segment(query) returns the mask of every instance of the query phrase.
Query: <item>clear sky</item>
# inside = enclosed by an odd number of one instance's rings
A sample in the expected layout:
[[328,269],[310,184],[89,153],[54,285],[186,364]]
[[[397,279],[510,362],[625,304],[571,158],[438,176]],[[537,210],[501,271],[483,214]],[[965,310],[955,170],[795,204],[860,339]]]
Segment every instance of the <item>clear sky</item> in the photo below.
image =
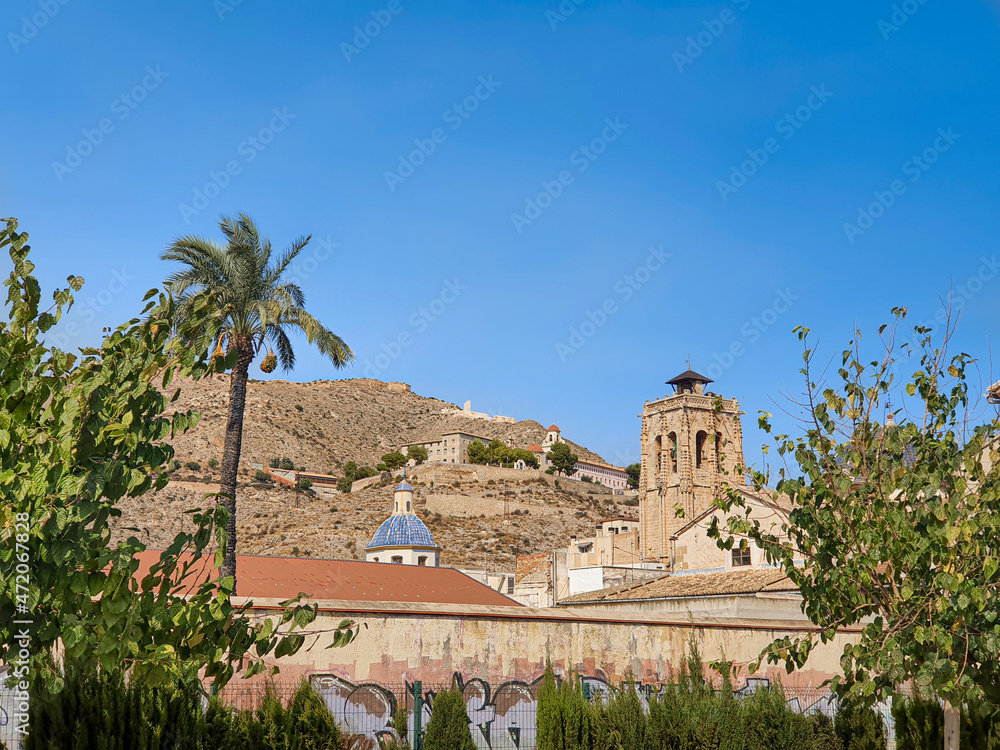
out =
[[743,404],[747,458],[760,458],[756,411],[772,409],[783,384],[798,389],[799,347],[791,328],[808,324],[831,355],[848,341],[854,324],[871,333],[895,305],[907,305],[914,321],[930,319],[953,283],[963,316],[958,343],[983,361],[983,380],[991,378],[988,343],[1000,293],[997,239],[1000,111],[1000,11],[993,1],[652,3],[383,1],[266,3],[261,0],[94,4],[77,0],[10,0],[3,6],[0,51],[6,93],[0,143],[0,216],[16,216],[31,236],[40,275],[50,288],[73,272],[88,280],[60,343],[84,346],[137,311],[142,294],[170,272],[157,256],[173,238],[190,232],[218,238],[218,215],[247,211],[279,247],[304,233],[315,236],[298,269],[309,307],[355,349],[358,365],[335,372],[301,341],[293,379],[371,376],[408,382],[418,392],[486,411],[559,424],[566,435],[620,464],[637,460],[642,402],[666,393],[665,381],[691,365]]

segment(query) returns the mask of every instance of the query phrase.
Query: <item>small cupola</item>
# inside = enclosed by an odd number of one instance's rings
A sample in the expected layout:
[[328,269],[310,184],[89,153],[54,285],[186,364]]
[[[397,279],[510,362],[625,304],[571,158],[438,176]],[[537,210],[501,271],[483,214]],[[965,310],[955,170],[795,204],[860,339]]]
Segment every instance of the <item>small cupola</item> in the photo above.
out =
[[704,395],[704,386],[715,381],[689,369],[688,370],[666,382],[667,384],[674,386],[675,394],[680,394],[689,393],[699,395]]

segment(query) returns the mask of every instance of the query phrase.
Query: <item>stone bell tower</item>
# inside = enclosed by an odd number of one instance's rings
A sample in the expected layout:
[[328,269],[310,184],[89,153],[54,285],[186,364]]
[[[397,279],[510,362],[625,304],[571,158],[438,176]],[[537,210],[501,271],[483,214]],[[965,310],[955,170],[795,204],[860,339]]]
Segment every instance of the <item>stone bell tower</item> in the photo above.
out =
[[[724,483],[745,487],[745,477],[734,470],[743,465],[741,412],[736,398],[726,399],[704,389],[713,381],[689,369],[666,383],[674,388],[674,393],[645,403],[642,415],[642,453],[639,495],[641,553],[644,557],[670,563],[670,535],[708,509],[721,492]],[[677,515],[678,506],[684,510],[683,518]]]

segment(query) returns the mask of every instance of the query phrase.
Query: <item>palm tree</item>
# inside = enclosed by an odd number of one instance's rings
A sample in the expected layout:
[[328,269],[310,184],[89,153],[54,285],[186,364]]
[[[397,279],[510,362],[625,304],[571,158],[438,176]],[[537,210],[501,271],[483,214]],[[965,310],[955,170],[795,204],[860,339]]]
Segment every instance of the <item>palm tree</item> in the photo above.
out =
[[181,262],[186,268],[171,275],[165,283],[177,299],[181,316],[192,308],[197,298],[207,294],[223,317],[221,332],[214,341],[216,354],[236,352],[236,360],[231,373],[229,411],[221,469],[220,493],[229,512],[227,530],[228,540],[219,577],[233,576],[233,594],[236,590],[236,493],[249,365],[266,344],[270,350],[261,364],[262,371],[271,372],[279,360],[285,371],[292,369],[295,359],[288,332],[297,330],[339,369],[354,361],[354,354],[347,344],[304,309],[305,299],[299,286],[281,280],[290,264],[306,245],[311,237],[299,238],[279,258],[273,259],[270,240],[261,237],[251,217],[239,213],[236,218],[222,217],[220,227],[227,240],[225,248],[202,237],[187,236],[177,239],[160,257],[164,260]]

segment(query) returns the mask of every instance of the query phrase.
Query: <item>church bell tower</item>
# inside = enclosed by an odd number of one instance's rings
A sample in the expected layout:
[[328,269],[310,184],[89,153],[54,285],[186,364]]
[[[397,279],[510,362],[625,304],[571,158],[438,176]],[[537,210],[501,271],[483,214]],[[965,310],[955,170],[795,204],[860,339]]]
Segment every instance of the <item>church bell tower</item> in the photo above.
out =
[[[646,401],[642,415],[642,456],[639,488],[640,508],[640,540],[642,556],[670,564],[670,536],[709,508],[722,491],[724,484],[745,486],[745,476],[736,473],[736,466],[744,466],[739,404],[735,398],[728,399],[705,390],[713,381],[689,369],[666,383],[675,391],[658,400]],[[677,508],[683,509],[683,517],[678,515]]]

